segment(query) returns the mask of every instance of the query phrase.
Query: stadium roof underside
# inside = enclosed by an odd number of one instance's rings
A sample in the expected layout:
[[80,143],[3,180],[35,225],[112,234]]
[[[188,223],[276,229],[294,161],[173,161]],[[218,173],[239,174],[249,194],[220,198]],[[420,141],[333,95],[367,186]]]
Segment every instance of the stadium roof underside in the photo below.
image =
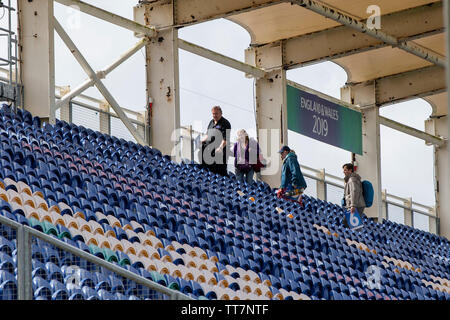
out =
[[[332,61],[343,67],[348,73],[348,85],[357,85],[362,83],[375,81],[377,88],[377,105],[382,106],[418,97],[423,97],[432,104],[434,116],[447,115],[446,103],[437,103],[447,98],[445,78],[445,41],[443,7],[442,1],[422,0],[335,0],[312,1],[236,0],[221,1],[201,0],[182,0],[175,3],[175,25],[183,26],[218,18],[226,18],[244,27],[251,35],[251,47],[268,48],[281,42],[284,55],[282,65],[287,69],[308,65],[323,61]],[[367,10],[373,3],[379,7],[380,29],[368,28],[369,19],[372,13]]]

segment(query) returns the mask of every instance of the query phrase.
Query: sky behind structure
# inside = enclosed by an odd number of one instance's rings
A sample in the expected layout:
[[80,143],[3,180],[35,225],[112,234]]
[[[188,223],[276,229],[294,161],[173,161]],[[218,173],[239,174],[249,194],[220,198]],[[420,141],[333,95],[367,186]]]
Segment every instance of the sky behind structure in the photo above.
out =
[[[245,78],[243,73],[181,50],[179,51],[180,76],[181,125],[190,125],[199,130],[205,129],[211,118],[211,106],[220,105],[235,130],[244,128],[250,132],[255,129],[253,79]],[[389,193],[404,197],[412,197],[414,201],[428,205],[434,205],[433,170],[433,149],[422,141],[382,126],[381,137],[382,186]],[[139,40],[129,31],[55,3],[55,16],[95,70],[101,70],[116,59]],[[244,51],[250,43],[250,36],[242,27],[228,20],[220,19],[178,30],[179,37],[244,62]],[[145,110],[145,58],[143,49],[105,78],[104,83],[122,107],[138,111]],[[302,164],[318,169],[325,168],[326,172],[342,177],[342,164],[350,161],[350,153],[332,146],[319,142],[290,131],[288,137],[290,146],[296,151]],[[322,92],[339,99],[341,87],[346,83],[347,75],[342,68],[331,62],[328,62],[288,71],[288,79]],[[88,78],[55,32],[56,85],[69,85],[74,88]],[[424,131],[424,121],[431,113],[431,108],[428,103],[421,99],[382,108],[379,114]],[[133,6],[137,4],[137,0],[86,0],[86,2],[133,20]],[[102,98],[96,88],[90,88],[84,94]],[[428,219],[416,220],[416,227],[427,228]],[[86,115],[80,115],[77,122],[87,124],[92,120]],[[397,212],[392,216],[394,220],[402,222],[402,211]],[[330,197],[340,197],[340,192],[333,195],[331,191]],[[0,20],[0,25],[4,26],[4,22]],[[113,126],[121,126],[117,123]]]

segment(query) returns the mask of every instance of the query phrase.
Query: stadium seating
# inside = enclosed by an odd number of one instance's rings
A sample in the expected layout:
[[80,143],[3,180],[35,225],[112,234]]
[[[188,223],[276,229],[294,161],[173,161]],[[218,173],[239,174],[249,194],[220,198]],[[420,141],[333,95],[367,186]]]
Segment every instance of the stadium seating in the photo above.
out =
[[[20,108],[16,114],[4,105],[0,111],[0,214],[33,228],[167,287],[177,290],[197,299],[335,299],[374,300],[433,299],[446,300],[450,298],[450,243],[447,239],[416,229],[388,221],[378,224],[364,218],[364,228],[356,232],[342,226],[344,211],[339,205],[304,196],[304,207],[278,199],[267,184],[259,182],[250,185],[238,183],[232,174],[228,177],[221,177],[206,171],[194,163],[175,163],[156,150],[61,121],[54,125],[44,124]],[[35,299],[59,300],[74,299],[141,299],[162,297],[112,273],[83,262],[42,241],[37,241],[33,247],[33,290]],[[0,300],[17,297],[16,239],[9,229],[2,225],[0,237]],[[79,279],[79,285],[73,285],[74,273]],[[76,272],[72,271],[74,262],[78,267]]]

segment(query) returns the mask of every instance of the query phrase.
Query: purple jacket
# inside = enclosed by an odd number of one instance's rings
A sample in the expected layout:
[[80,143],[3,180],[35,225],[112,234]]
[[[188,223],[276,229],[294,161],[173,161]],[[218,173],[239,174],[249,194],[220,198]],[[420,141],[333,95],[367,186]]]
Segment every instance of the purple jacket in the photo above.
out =
[[236,142],[233,149],[235,160],[234,164],[239,170],[244,171],[249,171],[252,167],[252,166],[256,164],[260,153],[260,148],[256,140],[250,138],[247,147],[239,142]]

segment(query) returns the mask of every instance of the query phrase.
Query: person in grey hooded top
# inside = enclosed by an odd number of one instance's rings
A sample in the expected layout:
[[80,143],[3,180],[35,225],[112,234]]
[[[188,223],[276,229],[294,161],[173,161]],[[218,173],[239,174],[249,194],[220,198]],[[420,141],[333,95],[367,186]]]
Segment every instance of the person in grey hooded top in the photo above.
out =
[[356,209],[361,216],[365,208],[365,201],[363,195],[363,190],[362,185],[361,178],[358,174],[354,172],[354,167],[352,163],[348,163],[343,165],[344,181],[345,181],[344,188],[344,193],[345,207],[352,213],[354,213]]

